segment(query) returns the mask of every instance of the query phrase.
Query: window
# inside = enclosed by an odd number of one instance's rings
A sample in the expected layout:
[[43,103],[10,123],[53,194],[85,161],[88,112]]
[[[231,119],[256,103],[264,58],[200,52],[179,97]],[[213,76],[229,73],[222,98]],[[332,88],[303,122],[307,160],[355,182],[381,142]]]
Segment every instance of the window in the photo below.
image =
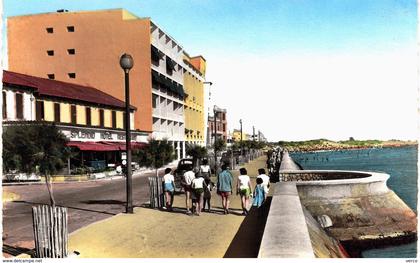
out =
[[3,93],[3,103],[2,107],[3,115],[3,119],[7,119],[7,95],[5,91],[1,92]]
[[72,79],[76,78],[76,73],[68,73],[68,77],[70,78],[74,78]]
[[15,97],[16,107],[16,119],[23,119],[23,95],[20,93],[16,93]]
[[126,114],[127,113],[123,112],[123,129],[126,129]]
[[37,100],[36,103],[36,119],[37,121],[41,121],[44,120],[44,102],[42,101]]
[[71,122],[72,124],[76,124],[77,120],[77,110],[75,105],[71,105]]
[[87,126],[91,126],[91,109],[90,107],[86,107],[86,124]]
[[54,31],[52,27],[47,27],[49,28],[46,28],[47,33],[50,33],[48,34],[53,33],[53,31]]
[[47,74],[48,78],[51,79],[55,79],[55,75],[53,74]]
[[155,47],[152,44],[151,49],[151,56],[152,62],[154,62],[158,67],[160,58],[159,51],[156,47]]
[[67,31],[70,32],[74,32],[75,31],[74,26],[67,26]]
[[54,50],[47,50],[48,57],[49,56],[54,56]]
[[59,123],[60,121],[60,104],[58,103],[54,103],[54,122],[55,122]]
[[112,128],[116,128],[116,111],[112,111]]
[[74,55],[75,53],[75,49],[67,49],[68,54],[70,55]]
[[152,96],[152,107],[154,110],[157,106],[157,104],[158,96],[154,94]]
[[223,124],[223,132],[227,131],[226,130],[226,124]]
[[99,111],[99,118],[100,124],[99,122],[100,127],[104,127],[104,111],[105,110],[101,109]]

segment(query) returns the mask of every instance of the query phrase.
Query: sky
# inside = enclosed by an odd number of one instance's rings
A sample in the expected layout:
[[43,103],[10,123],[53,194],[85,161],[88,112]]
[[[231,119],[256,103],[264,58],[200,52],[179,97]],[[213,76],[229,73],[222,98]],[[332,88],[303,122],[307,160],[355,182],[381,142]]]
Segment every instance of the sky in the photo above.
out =
[[243,132],[252,133],[252,126],[261,131],[270,141],[289,140],[304,140],[321,138],[344,140],[353,137],[357,139],[396,139],[413,140],[418,138],[419,132],[418,100],[417,9],[416,1],[368,0],[232,0],[125,0],[121,1],[105,0],[54,0],[4,0],[3,20],[9,16],[35,13],[52,12],[58,9],[66,9],[70,11],[124,8],[141,17],[149,17],[180,43],[190,55],[203,55],[207,61],[207,80],[212,82],[210,103],[227,109],[228,130],[239,129],[239,119],[243,120]]

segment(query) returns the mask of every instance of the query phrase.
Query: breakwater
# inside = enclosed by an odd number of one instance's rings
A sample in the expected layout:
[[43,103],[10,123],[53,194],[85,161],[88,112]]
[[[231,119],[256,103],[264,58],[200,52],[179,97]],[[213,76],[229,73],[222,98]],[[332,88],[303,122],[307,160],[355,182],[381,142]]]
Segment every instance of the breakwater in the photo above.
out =
[[[331,220],[331,224],[324,230],[345,245],[352,256],[360,256],[359,251],[366,248],[412,241],[417,238],[417,216],[394,192],[387,187],[386,183],[389,178],[388,174],[382,173],[347,171],[297,170],[298,165],[291,165],[292,170],[280,169],[279,184],[285,184],[281,181],[295,182],[299,195],[299,199],[303,209],[307,209],[313,218],[326,216]],[[291,159],[287,153],[282,156],[281,160]],[[292,160],[286,161],[293,164]]]

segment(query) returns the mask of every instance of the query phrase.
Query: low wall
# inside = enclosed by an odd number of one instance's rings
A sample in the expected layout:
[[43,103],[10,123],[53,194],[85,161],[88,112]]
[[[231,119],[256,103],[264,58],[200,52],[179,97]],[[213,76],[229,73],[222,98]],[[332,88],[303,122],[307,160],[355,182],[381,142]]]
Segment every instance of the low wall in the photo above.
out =
[[273,197],[262,240],[258,257],[263,258],[315,258],[306,222],[295,183],[280,183],[275,186]]
[[295,181],[294,182],[278,183],[274,186],[274,193],[262,240],[258,257],[263,258],[341,258],[348,256],[338,241],[328,234],[303,206],[302,206]]
[[[405,240],[410,242],[416,238],[417,230],[417,216],[394,192],[387,187],[386,183],[389,178],[387,174],[381,173],[350,171],[301,170],[303,171],[280,171],[290,181],[295,178],[298,191],[302,204],[314,217],[325,215],[330,217],[333,225],[329,229],[330,233],[340,241],[362,248],[367,247],[378,246],[391,243],[393,238],[397,245]],[[329,178],[330,179],[318,180],[311,180],[311,178]],[[307,181],[301,180],[308,177]]]

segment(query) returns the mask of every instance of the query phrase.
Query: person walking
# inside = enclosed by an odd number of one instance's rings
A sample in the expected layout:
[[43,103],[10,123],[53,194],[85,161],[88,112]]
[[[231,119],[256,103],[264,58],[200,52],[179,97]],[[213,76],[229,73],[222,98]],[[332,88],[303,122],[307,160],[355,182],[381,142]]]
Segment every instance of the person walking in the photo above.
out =
[[202,175],[201,173],[197,173],[197,174],[196,178],[192,180],[192,188],[193,194],[195,197],[195,214],[199,216],[201,213],[203,206],[203,200],[204,188],[208,186],[205,184],[205,180]]
[[221,169],[223,170],[218,174],[217,181],[217,193],[221,196],[222,200],[222,206],[224,210],[224,214],[229,214],[229,202],[230,204],[229,197],[233,191],[233,186],[232,188],[233,182],[233,177],[229,170],[228,172],[227,165],[223,164]]
[[173,206],[174,192],[175,188],[174,181],[174,177],[172,173],[172,169],[170,168],[166,168],[165,171],[165,175],[163,176],[164,190],[166,198],[166,209],[167,207],[168,211],[172,211],[173,209],[172,204]]
[[211,178],[206,179],[205,177],[205,181],[206,187],[204,188],[203,203],[203,210],[205,210],[207,205],[207,212],[210,212],[211,208],[211,191],[213,190],[214,184],[210,179]]
[[208,160],[206,159],[204,159],[202,165],[200,165],[200,171],[203,176],[206,181],[208,177],[209,179],[210,177],[210,166],[208,164]]
[[250,183],[250,178],[247,174],[247,170],[244,168],[240,168],[240,174],[238,177],[236,188],[236,192],[237,196],[239,194],[241,198],[241,203],[243,212],[242,215],[246,215],[248,214],[249,200],[252,190],[251,181]]
[[188,215],[192,214],[191,210],[190,198],[191,200],[192,192],[191,184],[193,180],[194,178],[195,180],[195,174],[192,170],[194,169],[191,167],[189,167],[187,171],[184,173],[181,184],[182,184],[183,187],[185,192],[186,202],[186,214]]
[[256,180],[256,184],[257,184],[254,190],[253,197],[253,201],[252,206],[258,209],[258,217],[261,217],[263,214],[263,205],[265,201],[266,197],[266,196],[263,184],[263,179],[259,177],[257,177]]
[[265,170],[264,168],[260,168],[261,169],[258,169],[259,176],[258,174],[257,178],[261,178],[263,180],[262,185],[264,189],[265,193],[265,198],[267,198],[269,192],[270,184],[270,177],[265,174]]

